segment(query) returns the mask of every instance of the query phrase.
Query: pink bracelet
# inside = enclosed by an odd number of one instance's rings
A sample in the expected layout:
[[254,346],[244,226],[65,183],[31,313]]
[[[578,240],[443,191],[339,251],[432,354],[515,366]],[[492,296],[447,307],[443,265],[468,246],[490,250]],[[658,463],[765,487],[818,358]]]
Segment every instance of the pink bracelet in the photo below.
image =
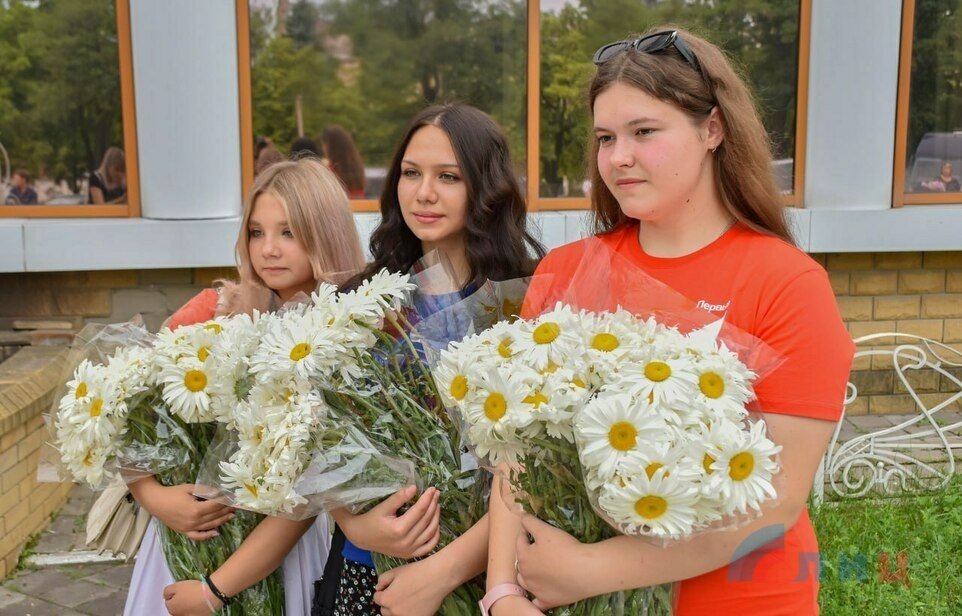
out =
[[518,596],[527,597],[527,592],[521,587],[512,583],[503,583],[495,586],[488,591],[479,603],[483,616],[489,616],[491,607],[499,600],[507,596]]

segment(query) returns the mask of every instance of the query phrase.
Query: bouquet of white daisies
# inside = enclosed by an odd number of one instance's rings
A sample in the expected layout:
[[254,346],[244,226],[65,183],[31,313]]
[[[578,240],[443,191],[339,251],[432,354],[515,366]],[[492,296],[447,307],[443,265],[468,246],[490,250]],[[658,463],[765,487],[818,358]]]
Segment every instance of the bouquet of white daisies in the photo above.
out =
[[[53,446],[59,454],[62,476],[100,488],[118,477],[130,483],[152,474],[164,485],[193,483],[205,452],[215,433],[214,412],[222,394],[216,376],[214,355],[224,344],[219,337],[232,320],[220,318],[153,336],[136,323],[88,327],[78,335],[69,364],[76,367],[50,417]],[[194,579],[221,566],[259,522],[261,516],[240,510],[235,518],[218,528],[219,536],[199,544],[161,525],[157,526],[167,563],[176,580]],[[240,594],[225,613],[236,615],[269,615],[283,610],[283,592],[279,576],[274,574]]]
[[[705,323],[711,318],[692,311],[688,302],[632,266],[620,263],[616,276],[597,266],[604,253],[585,255],[594,276],[591,284],[571,286],[554,294],[570,301],[549,303],[550,309],[534,318],[505,323],[455,343],[442,353],[433,373],[445,403],[466,422],[468,439],[479,456],[508,470],[509,499],[586,542],[599,541],[619,533],[665,541],[684,538],[708,529],[743,522],[766,501],[777,497],[771,478],[778,470],[778,447],[766,435],[764,420],[747,411],[759,371],[770,370],[775,360],[769,350],[743,333],[718,324],[683,332],[677,324]],[[670,593],[667,586],[588,599],[558,612],[566,614],[669,613]],[[659,306],[599,308],[608,295],[603,286],[625,281],[643,291],[634,297],[658,298]],[[594,310],[574,309],[571,304],[583,297]],[[756,363],[754,372],[735,350]]]

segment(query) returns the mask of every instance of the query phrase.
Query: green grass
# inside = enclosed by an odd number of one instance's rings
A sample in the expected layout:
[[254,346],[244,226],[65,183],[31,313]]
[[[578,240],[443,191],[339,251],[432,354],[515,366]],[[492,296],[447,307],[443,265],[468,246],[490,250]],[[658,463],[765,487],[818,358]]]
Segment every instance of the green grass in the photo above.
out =
[[[962,476],[956,476],[944,490],[930,495],[887,500],[852,500],[823,506],[811,511],[823,558],[820,600],[823,616],[876,614],[942,616],[962,614]],[[880,580],[879,554],[884,552],[890,555],[889,571],[897,578],[896,553],[906,552],[909,584]],[[860,560],[867,566],[852,565]]]

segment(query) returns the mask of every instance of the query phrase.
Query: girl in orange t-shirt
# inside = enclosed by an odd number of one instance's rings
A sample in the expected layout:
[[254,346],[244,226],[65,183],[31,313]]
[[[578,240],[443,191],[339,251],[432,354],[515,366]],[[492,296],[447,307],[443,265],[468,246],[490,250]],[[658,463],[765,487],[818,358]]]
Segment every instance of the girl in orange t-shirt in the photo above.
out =
[[[516,579],[533,597],[509,596],[495,603],[493,614],[531,614],[599,594],[678,581],[675,613],[682,616],[708,614],[803,615],[818,614],[818,544],[805,508],[813,477],[840,415],[854,347],[842,323],[825,271],[793,244],[771,171],[768,141],[748,89],[718,47],[683,30],[654,30],[647,36],[603,46],[595,55],[597,70],[588,93],[594,124],[590,161],[592,207],[597,237],[618,255],[774,349],[785,360],[756,386],[757,410],[763,412],[771,438],[781,445],[782,472],[774,480],[780,498],[764,507],[760,517],[734,530],[712,531],[663,547],[625,535],[589,545],[528,515],[519,519],[504,505],[500,490],[492,489],[489,577]],[[569,287],[590,239],[551,251],[536,272],[553,274],[554,289],[534,289],[526,300],[527,314],[538,314],[560,289]]]

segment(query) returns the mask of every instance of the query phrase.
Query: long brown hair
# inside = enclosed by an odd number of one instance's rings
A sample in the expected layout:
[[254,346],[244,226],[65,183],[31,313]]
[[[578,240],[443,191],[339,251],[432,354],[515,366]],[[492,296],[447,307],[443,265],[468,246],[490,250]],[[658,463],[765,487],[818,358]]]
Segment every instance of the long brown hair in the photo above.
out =
[[364,272],[350,284],[356,283],[384,268],[394,272],[407,272],[423,255],[421,242],[404,222],[398,195],[398,189],[403,157],[414,134],[425,126],[434,126],[444,131],[450,141],[467,190],[466,254],[470,270],[465,286],[482,284],[487,280],[501,281],[530,275],[544,254],[544,248],[527,230],[527,210],[512,164],[507,139],[501,127],[486,113],[469,105],[459,103],[426,107],[412,119],[397,147],[388,170],[380,200],[381,222],[371,235],[369,247],[374,260]]
[[310,157],[292,161],[282,161],[267,167],[256,179],[245,205],[236,246],[240,283],[224,283],[222,308],[217,312],[227,314],[272,309],[277,300],[252,267],[249,249],[249,223],[257,197],[266,193],[278,199],[284,207],[291,230],[308,254],[316,281],[337,284],[354,275],[364,267],[364,256],[348,199],[340,182],[334,174],[318,160]]
[[[713,108],[717,108],[725,137],[713,155],[713,176],[723,206],[737,221],[757,231],[779,237],[794,244],[771,168],[772,156],[769,138],[757,111],[755,100],[744,80],[740,77],[723,51],[713,44],[685,30],[670,25],[650,29],[646,34],[674,29],[694,53],[700,66],[700,72],[690,65],[674,47],[655,53],[646,53],[630,49],[599,65],[588,91],[589,110],[593,115],[596,98],[614,84],[619,83],[640,89],[648,95],[677,107],[695,123],[705,122]],[[588,172],[591,183],[591,199],[595,233],[605,233],[625,223],[628,219],[602,179],[597,165],[598,141],[592,136],[589,140]]]
[[364,163],[361,155],[348,131],[339,125],[329,125],[322,133],[320,139],[326,156],[329,160],[333,171],[341,180],[349,192],[363,192],[366,184]]

